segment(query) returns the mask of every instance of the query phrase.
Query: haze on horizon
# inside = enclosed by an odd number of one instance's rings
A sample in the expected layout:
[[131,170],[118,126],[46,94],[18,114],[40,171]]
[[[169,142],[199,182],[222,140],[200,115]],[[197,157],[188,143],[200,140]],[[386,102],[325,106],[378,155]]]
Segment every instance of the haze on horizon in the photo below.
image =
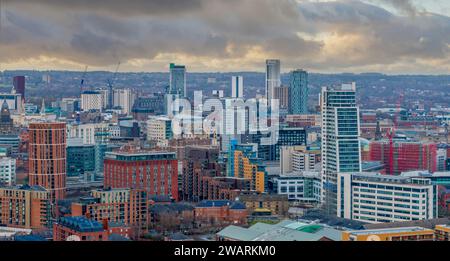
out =
[[311,0],[121,0],[72,1],[65,0],[1,0],[0,39],[0,71],[20,69],[37,70],[69,70],[82,71],[87,64],[90,70],[114,70],[119,60],[122,64],[119,71],[134,72],[166,72],[170,62],[187,65],[189,72],[263,71],[265,59],[277,58],[282,61],[283,72],[298,68],[320,73],[361,72],[377,72],[391,74],[450,74],[450,2],[446,0],[430,0],[425,2],[416,0],[339,0],[333,1]]

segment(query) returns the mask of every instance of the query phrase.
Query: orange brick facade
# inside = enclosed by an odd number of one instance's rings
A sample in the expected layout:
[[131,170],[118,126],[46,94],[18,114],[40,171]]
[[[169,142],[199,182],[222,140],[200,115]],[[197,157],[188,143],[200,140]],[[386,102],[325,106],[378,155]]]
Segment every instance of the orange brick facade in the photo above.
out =
[[31,123],[29,127],[29,184],[32,186],[36,185],[41,186],[50,191],[51,199],[53,203],[60,199],[64,199],[66,186],[66,123]]

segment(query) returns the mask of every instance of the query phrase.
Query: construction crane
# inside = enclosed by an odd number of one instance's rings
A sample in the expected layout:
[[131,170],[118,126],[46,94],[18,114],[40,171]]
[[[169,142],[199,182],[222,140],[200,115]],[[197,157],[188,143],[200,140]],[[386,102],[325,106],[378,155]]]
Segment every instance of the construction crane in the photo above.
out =
[[108,84],[109,92],[108,98],[109,96],[108,102],[109,102],[108,106],[110,110],[111,109],[113,108],[113,85],[117,75],[121,62],[119,61],[117,65],[116,69],[112,78],[107,80]]
[[83,92],[83,88],[85,80],[86,74],[87,74],[88,66],[86,66],[83,74],[81,78],[80,87],[80,96]]
[[398,100],[397,105],[396,111],[394,115],[394,126],[388,131],[387,135],[389,139],[389,173],[390,175],[394,175],[394,140],[395,136],[398,126],[398,120],[401,110],[401,106],[403,98],[403,94],[400,94],[400,96]]

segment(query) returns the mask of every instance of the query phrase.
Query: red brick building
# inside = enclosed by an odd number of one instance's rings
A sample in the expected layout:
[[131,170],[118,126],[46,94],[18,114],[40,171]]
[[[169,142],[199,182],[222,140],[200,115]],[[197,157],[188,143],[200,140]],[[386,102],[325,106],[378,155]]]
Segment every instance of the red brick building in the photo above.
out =
[[211,201],[203,201],[197,206],[196,206],[194,211],[195,215],[195,223],[201,226],[210,225],[212,226],[232,224],[245,225],[247,222],[248,211],[247,210],[245,204],[235,201],[221,200]]
[[381,141],[375,141],[370,143],[370,161],[379,161],[386,165],[386,173],[392,175],[398,175],[404,172],[414,170],[427,170],[433,173],[436,171],[437,165],[437,145],[433,143],[410,142],[402,141],[394,141],[393,150],[393,160],[392,165],[393,173],[391,173],[390,154],[390,145],[388,140]]
[[0,225],[11,227],[31,229],[35,229],[50,228],[51,216],[52,211],[51,210],[50,193],[42,187],[36,186],[32,187],[25,185],[26,186],[8,187],[4,187],[0,188]]
[[29,184],[32,186],[41,186],[49,190],[52,202],[55,203],[60,199],[64,199],[66,187],[66,123],[31,123],[29,127]]
[[124,224],[138,231],[147,231],[150,225],[151,220],[150,211],[150,207],[153,202],[145,190],[117,189],[103,189],[101,190],[93,190],[91,193],[91,197],[81,198],[79,202],[72,203],[72,216],[86,216],[99,222],[106,220],[111,223],[117,223]]
[[121,236],[127,238],[130,232],[130,228],[125,226],[117,225],[110,226],[106,219],[103,223],[81,216],[76,217],[61,217],[53,226],[53,240],[56,241],[109,241],[109,236],[112,234],[116,234]]
[[104,188],[120,189],[125,188],[146,190],[150,196],[168,196],[172,198],[176,201],[178,200],[178,163],[175,152],[149,151],[122,151],[118,152],[107,152],[104,161]]

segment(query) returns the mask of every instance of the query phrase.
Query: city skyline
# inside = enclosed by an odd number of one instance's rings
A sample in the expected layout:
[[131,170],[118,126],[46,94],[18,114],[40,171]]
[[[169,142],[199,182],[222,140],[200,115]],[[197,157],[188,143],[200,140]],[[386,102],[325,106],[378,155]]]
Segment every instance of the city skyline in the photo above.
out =
[[447,74],[450,70],[450,42],[446,36],[450,33],[450,4],[440,0],[423,2],[410,0],[394,1],[374,0],[304,1],[239,1],[239,5],[234,1],[133,1],[125,3],[118,1],[77,2],[43,0],[37,1],[15,1],[3,0],[1,7],[0,46],[3,50],[0,54],[0,70],[26,69],[47,70],[69,70],[82,71],[87,64],[89,71],[104,70],[113,71],[118,61],[122,62],[120,72],[159,72],[166,71],[170,63],[185,64],[188,72],[201,72],[262,71],[266,59],[283,59],[283,73],[302,67],[311,72],[329,73],[352,72],[378,72],[390,74]]

